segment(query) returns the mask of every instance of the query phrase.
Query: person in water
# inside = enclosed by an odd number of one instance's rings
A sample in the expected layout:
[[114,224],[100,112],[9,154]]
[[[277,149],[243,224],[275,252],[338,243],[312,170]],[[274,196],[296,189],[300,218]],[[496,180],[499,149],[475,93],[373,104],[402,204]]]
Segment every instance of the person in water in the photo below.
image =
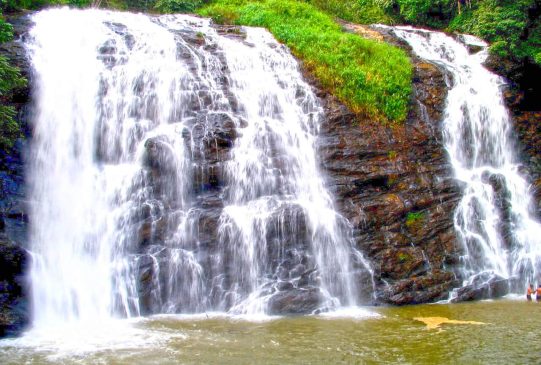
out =
[[541,302],[541,284],[539,284],[537,289],[536,292],[536,300],[537,302]]
[[532,295],[534,291],[532,283],[531,285],[530,283],[527,289],[527,294],[526,296],[528,301],[532,301]]

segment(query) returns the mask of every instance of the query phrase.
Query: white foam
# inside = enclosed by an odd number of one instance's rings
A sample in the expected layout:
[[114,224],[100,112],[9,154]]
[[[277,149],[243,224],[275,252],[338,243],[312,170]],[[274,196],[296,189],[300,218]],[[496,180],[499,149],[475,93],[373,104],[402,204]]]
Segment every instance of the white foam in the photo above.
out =
[[7,348],[33,349],[45,354],[48,360],[55,361],[68,357],[76,357],[103,351],[111,351],[126,350],[135,351],[152,347],[163,346],[172,339],[183,339],[188,337],[180,331],[168,332],[164,329],[156,330],[138,327],[142,318],[126,320],[112,320],[101,322],[77,322],[50,327],[39,327],[28,331],[19,338],[0,340],[0,349]]
[[357,320],[368,319],[385,318],[382,314],[372,311],[365,307],[343,307],[334,311],[322,313],[317,316],[326,319],[352,319]]
[[149,317],[152,319],[161,319],[181,321],[200,321],[220,319],[223,320],[240,321],[260,323],[263,322],[267,322],[283,318],[282,316],[274,316],[263,314],[230,314],[223,312],[205,312],[207,313],[185,314],[160,314]]

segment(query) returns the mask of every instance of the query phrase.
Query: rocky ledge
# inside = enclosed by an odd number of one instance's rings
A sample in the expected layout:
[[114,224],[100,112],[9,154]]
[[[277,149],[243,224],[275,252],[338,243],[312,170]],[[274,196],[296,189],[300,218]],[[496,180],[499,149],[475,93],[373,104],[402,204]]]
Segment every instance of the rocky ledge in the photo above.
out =
[[25,276],[29,262],[29,256],[26,250],[11,242],[7,239],[5,234],[0,232],[0,337],[18,335],[28,323],[29,319],[28,311],[27,290],[27,284]]
[[[333,97],[325,92],[319,96],[325,101],[327,117],[322,126],[320,150],[324,168],[330,177],[328,185],[337,200],[338,209],[354,226],[354,237],[357,247],[373,265],[377,302],[397,305],[430,302],[447,298],[451,289],[459,285],[453,266],[457,263],[461,248],[454,235],[453,213],[460,198],[460,188],[452,177],[453,173],[442,143],[441,123],[447,89],[442,71],[435,66],[412,56],[415,71],[410,112],[404,125],[383,125],[352,114]],[[374,30],[365,30],[345,25],[347,29],[363,36],[373,36]],[[383,34],[385,40],[407,48],[388,35]]]
[[524,172],[532,183],[532,189],[534,200],[533,207],[538,218],[541,218],[541,123],[541,100],[536,104],[530,103],[526,105],[523,104],[524,94],[512,86],[505,91],[505,101],[511,112],[511,115],[517,135],[516,135],[521,153],[521,161],[524,161]]

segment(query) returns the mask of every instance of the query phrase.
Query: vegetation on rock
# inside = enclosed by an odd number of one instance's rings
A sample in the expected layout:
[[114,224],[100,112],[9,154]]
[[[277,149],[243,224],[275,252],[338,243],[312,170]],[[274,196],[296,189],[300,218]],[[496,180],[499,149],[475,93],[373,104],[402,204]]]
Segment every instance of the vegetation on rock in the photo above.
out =
[[[212,17],[217,23],[259,26],[268,28],[276,38],[290,47],[295,55],[304,61],[305,66],[318,78],[323,86],[334,94],[354,111],[383,122],[401,122],[406,118],[411,90],[412,67],[404,52],[391,46],[343,33],[332,17],[363,24],[374,23],[396,24],[403,23],[474,34],[490,42],[492,53],[503,59],[513,68],[519,68],[526,64],[532,64],[541,67],[541,0],[287,0],[1,0],[0,8],[7,12],[22,9],[37,9],[51,5],[67,5],[81,7],[96,5],[112,8],[164,12],[193,12]],[[0,69],[2,74],[1,96],[4,105],[6,92],[20,84],[21,80],[16,71],[4,59],[0,59]],[[12,121],[13,110],[3,105],[0,113],[3,133],[0,142],[4,148],[13,141],[15,129]],[[1,40],[5,41],[9,35],[9,27],[3,21],[0,26]]]
[[419,26],[423,26],[476,35],[491,43],[490,49],[493,53],[507,61],[519,66],[525,62],[532,62],[541,68],[541,0],[520,0],[516,1],[508,0],[306,0],[323,10],[335,16],[352,22],[368,24],[373,23],[398,24],[404,23]]
[[469,8],[456,16],[450,21],[449,28],[451,30],[477,35],[491,43],[491,51],[500,57],[512,59],[518,62],[524,59],[532,61],[541,67],[541,0],[520,0],[516,1],[504,0],[486,0],[473,2]]
[[420,223],[424,220],[425,216],[426,215],[422,212],[409,212],[406,217],[406,226],[409,228],[413,227]]
[[[14,118],[15,112],[13,107],[8,104],[9,96],[13,89],[23,86],[25,82],[18,69],[9,64],[8,60],[4,57],[0,56],[0,152],[8,150],[12,147],[15,140],[22,135],[20,129]],[[12,29],[10,25],[4,21],[0,11],[0,44],[10,40],[12,36]]]
[[319,79],[323,87],[329,90],[354,111],[383,122],[402,122],[406,117],[411,89],[412,67],[405,52],[387,44],[343,32],[330,16],[303,2],[287,0],[245,1],[233,0],[219,0],[201,9],[200,14],[212,17],[217,23],[224,23],[266,27],[271,31],[278,40],[288,45],[294,54],[304,61],[305,66]]

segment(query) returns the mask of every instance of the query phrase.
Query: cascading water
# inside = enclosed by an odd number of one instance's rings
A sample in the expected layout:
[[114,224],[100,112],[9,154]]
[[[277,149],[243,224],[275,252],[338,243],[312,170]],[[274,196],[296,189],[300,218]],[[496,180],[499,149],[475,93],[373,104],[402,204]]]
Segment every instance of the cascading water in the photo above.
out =
[[482,48],[480,52],[470,55],[466,45],[442,33],[420,30],[407,27],[394,27],[393,32],[409,44],[417,56],[438,65],[448,72],[449,90],[443,125],[445,144],[457,179],[463,183],[463,196],[455,214],[455,228],[464,248],[462,259],[461,276],[464,280],[464,285],[480,285],[484,282],[498,277],[510,279],[511,291],[522,292],[528,283],[540,280],[541,260],[541,226],[533,216],[530,201],[529,186],[520,173],[520,164],[515,154],[508,112],[504,105],[501,88],[504,83],[502,79],[485,69],[482,64],[487,56],[486,44],[470,36],[462,36],[463,41]]
[[[317,167],[315,142],[322,110],[310,87],[303,81],[297,65],[290,53],[262,29],[246,29],[246,35],[219,35],[207,20],[182,15],[156,17],[94,10],[57,9],[36,13],[28,47],[35,70],[35,125],[29,172],[32,204],[31,242],[33,254],[32,283],[35,323],[106,318],[112,315],[133,316],[149,313],[194,313],[213,310],[241,313],[288,313],[356,303],[357,293],[349,257],[354,253],[349,234],[349,223],[336,213]],[[291,302],[304,303],[301,309],[291,309]]]

